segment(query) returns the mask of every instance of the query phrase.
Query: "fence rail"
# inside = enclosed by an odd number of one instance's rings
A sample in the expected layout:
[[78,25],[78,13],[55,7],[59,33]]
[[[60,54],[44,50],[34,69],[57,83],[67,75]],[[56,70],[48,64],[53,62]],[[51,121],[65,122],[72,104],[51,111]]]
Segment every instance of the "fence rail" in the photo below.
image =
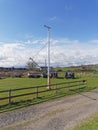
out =
[[[0,101],[7,100],[9,100],[5,103],[7,104],[11,104],[13,102],[12,99],[19,97],[22,97],[31,95],[32,97],[34,94],[37,99],[40,95],[41,94],[47,92],[57,91],[58,89],[58,91],[66,88],[78,87],[79,89],[82,85],[82,87],[86,86],[86,80],[79,80],[77,81],[70,82],[66,82],[55,84],[51,84],[50,87],[52,89],[47,89],[47,85],[37,86],[30,87],[26,88],[21,88],[6,90],[0,91]],[[1,106],[3,104],[1,103],[0,103]],[[29,92],[27,92],[28,89]],[[21,91],[22,91],[23,91],[22,94]],[[25,90],[26,92],[24,92]],[[21,102],[21,98],[20,99]],[[20,95],[19,93],[20,92]]]

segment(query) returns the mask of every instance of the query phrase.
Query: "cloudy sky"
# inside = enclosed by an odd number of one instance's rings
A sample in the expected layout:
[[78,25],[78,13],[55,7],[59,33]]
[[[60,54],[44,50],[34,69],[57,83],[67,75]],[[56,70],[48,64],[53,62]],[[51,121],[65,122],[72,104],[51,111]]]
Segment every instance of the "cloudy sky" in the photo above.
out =
[[47,60],[47,36],[48,32],[44,25],[47,25],[51,27],[50,34],[51,32],[50,41],[50,62],[52,66],[70,66],[74,65],[93,64],[98,64],[98,0],[0,0],[0,67],[5,67],[14,66],[18,67],[21,66],[25,66],[31,56],[39,65],[44,65]]

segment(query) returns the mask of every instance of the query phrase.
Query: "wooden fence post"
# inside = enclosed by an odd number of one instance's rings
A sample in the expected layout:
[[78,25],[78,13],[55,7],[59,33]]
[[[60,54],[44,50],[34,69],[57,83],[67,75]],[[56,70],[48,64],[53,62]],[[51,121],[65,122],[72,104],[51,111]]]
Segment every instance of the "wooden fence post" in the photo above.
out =
[[12,89],[8,90],[9,96],[9,104],[11,104],[11,90]]
[[85,80],[83,80],[84,87],[87,87],[87,81]]

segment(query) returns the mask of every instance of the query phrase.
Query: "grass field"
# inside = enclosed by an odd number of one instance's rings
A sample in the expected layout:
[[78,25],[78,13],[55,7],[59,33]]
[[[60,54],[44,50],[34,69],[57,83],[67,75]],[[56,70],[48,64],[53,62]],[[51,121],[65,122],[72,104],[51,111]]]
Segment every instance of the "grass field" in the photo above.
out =
[[[5,90],[15,89],[22,88],[27,88],[31,87],[31,89],[28,89],[24,90],[24,89],[20,91],[17,91],[13,92],[13,96],[14,95],[30,92],[36,92],[36,88],[34,88],[34,87],[42,85],[46,85],[42,88],[39,87],[38,89],[39,91],[46,90],[47,90],[46,83],[47,85],[47,79],[45,78],[8,78],[0,80],[0,91]],[[67,83],[65,82],[76,81],[71,79],[67,80],[64,78],[59,78],[57,79],[51,79],[51,84],[56,84],[64,82]],[[35,96],[31,95],[32,96],[28,96],[17,98],[17,101],[23,100],[24,98],[28,100],[29,99],[36,98],[36,94]],[[42,94],[39,95],[42,97],[44,97],[48,95],[54,95],[54,92],[50,91],[46,92]],[[7,92],[3,94],[4,93],[0,93],[0,98],[5,97],[9,96],[8,95],[8,90]],[[4,101],[2,101],[0,102],[5,104],[5,103],[9,101],[2,102]],[[61,88],[63,85],[62,86],[60,85],[57,87]],[[55,85],[51,87],[52,88],[56,87],[55,86]],[[67,92],[67,88],[65,92],[64,90],[65,94]]]
[[[0,90],[4,90],[17,88],[21,88],[34,86],[45,85],[47,84],[47,79],[45,78],[6,78],[4,79],[0,79]],[[63,72],[59,73],[59,78],[55,79],[57,78],[51,78],[51,84],[56,83],[69,82],[75,80],[80,80],[84,79],[87,80],[88,88],[89,89],[91,89],[98,88],[98,79],[97,81],[98,77],[98,73],[94,72],[77,72],[75,75],[76,79],[66,79],[64,78],[64,74],[61,73]]]
[[[61,90],[58,92],[57,93],[53,92],[47,92],[41,95],[40,94],[41,98],[36,98],[36,94],[34,98],[31,94],[31,96],[21,97],[14,99],[13,102],[15,101],[19,101],[17,103],[13,104],[9,104],[1,106],[2,103],[6,104],[7,101],[0,101],[0,112],[3,112],[19,108],[26,106],[32,105],[33,104],[37,104],[42,102],[51,100],[59,98],[70,95],[74,94],[78,94],[77,93],[76,87],[72,88],[76,91],[71,91],[68,89]],[[87,87],[86,87],[82,89],[78,89],[78,92],[84,92],[91,91],[93,89],[97,89],[98,87],[98,68],[94,68],[96,69],[96,71],[86,72],[76,72],[75,75],[76,79],[65,79],[64,77],[64,73],[60,72],[59,73],[59,78],[52,78],[51,80],[51,84],[57,83],[68,82],[74,81],[77,80],[87,80]],[[47,83],[47,79],[45,78],[3,78],[5,79],[0,79],[0,91],[5,90],[20,88],[24,88],[36,86],[42,85],[46,85]],[[84,121],[82,125],[76,127],[74,130],[98,130],[98,114],[96,117],[89,119],[86,121]],[[28,92],[28,90],[27,90],[23,91],[20,92],[23,93]],[[0,93],[0,98],[4,96],[6,96],[1,94]],[[64,68],[64,72],[65,71],[69,68]],[[74,68],[71,68],[71,70],[74,70]],[[25,99],[26,99],[26,101],[22,101]],[[32,99],[33,97],[33,100],[29,100]],[[17,91],[16,95],[18,93]],[[46,89],[45,87],[44,89]]]
[[[5,90],[20,88],[35,87],[33,86],[46,85],[47,83],[47,79],[45,78],[6,78],[4,79],[0,79],[0,91]],[[28,102],[24,102],[12,105],[7,105],[5,108],[4,106],[0,108],[0,112],[2,112],[2,109],[15,108],[19,106],[17,105],[21,106],[28,105],[35,103],[39,103],[42,102],[46,100],[52,100],[53,98],[57,98],[73,94],[77,94],[73,92],[68,89],[63,89],[65,90],[61,90],[55,94],[54,90],[53,92],[47,92],[41,95],[41,94],[39,95],[43,98],[36,98],[36,94],[35,96],[29,96],[19,97],[13,100],[13,102],[16,101],[23,101],[25,98],[27,101]],[[68,82],[78,80],[87,80],[87,87],[83,89],[78,90],[78,92],[83,92],[90,91],[90,90],[98,88],[98,74],[94,72],[77,72],[75,75],[76,79],[65,79],[64,77],[64,73],[60,72],[59,74],[59,78],[55,79],[57,78],[52,78],[51,80],[51,84],[57,83]],[[17,91],[16,95],[17,93],[19,94],[31,91],[29,90],[25,90],[20,92]],[[5,103],[9,101],[0,101],[0,104],[7,104]],[[5,95],[0,94],[0,98],[4,97]],[[28,99],[32,99],[33,97],[33,102]],[[74,90],[76,89],[74,86]],[[44,89],[46,89],[45,87]],[[34,91],[36,91],[35,89]]]
[[95,117],[91,118],[90,118],[86,121],[84,122],[86,123],[81,124],[83,125],[78,126],[75,128],[73,129],[76,130],[98,130],[98,113]]

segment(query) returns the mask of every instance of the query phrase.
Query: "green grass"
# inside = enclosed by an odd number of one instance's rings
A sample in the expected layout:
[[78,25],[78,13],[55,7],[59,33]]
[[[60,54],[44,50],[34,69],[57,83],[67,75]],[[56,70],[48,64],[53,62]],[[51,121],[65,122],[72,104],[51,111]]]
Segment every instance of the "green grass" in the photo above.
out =
[[89,119],[90,120],[85,121],[85,123],[81,124],[83,125],[78,126],[75,128],[73,129],[76,130],[98,130],[98,113],[97,116]]
[[[27,106],[33,104],[40,103],[44,101],[52,100],[58,98],[69,95],[76,94],[79,92],[86,92],[91,90],[94,89],[98,88],[98,74],[96,73],[87,73],[84,72],[80,73],[76,73],[76,79],[66,79],[62,77],[64,77],[64,73],[60,73],[58,79],[52,78],[51,80],[51,84],[57,83],[68,82],[78,80],[83,80],[83,79],[87,80],[87,87],[80,89],[78,89],[79,87],[80,86],[71,88],[75,91],[71,91],[69,88],[58,91],[49,91],[38,95],[39,97],[40,98],[36,98],[36,94],[34,95],[25,96],[12,99],[13,104],[9,105],[7,100],[0,101],[0,112],[5,111],[9,109],[10,110],[17,108],[24,107],[22,106]],[[13,89],[18,88],[24,88],[36,86],[42,85],[46,85],[47,83],[47,79],[45,78],[5,78],[0,80],[0,91],[5,90]],[[27,93],[31,91],[34,92],[36,92],[36,89],[30,90],[23,90],[19,92],[20,91],[14,92],[13,91],[13,95],[18,94]],[[6,96],[8,96],[8,93],[2,94],[0,92],[0,98]],[[46,88],[40,88],[40,92],[41,90],[45,90],[48,88],[44,87]],[[57,87],[63,87],[61,86],[63,85],[59,86]],[[55,87],[54,85],[53,87]],[[17,103],[14,103],[15,102]],[[8,105],[5,105],[6,104]]]
[[[72,92],[69,88],[58,91],[57,92],[55,91],[46,92],[42,94],[41,93],[37,99],[36,96],[37,95],[31,96],[27,96],[16,98],[12,100],[13,102],[12,104],[8,104],[8,102],[7,100],[3,101],[0,101],[0,106],[0,112],[3,112],[16,109],[27,106],[34,104],[38,104],[39,103],[48,101],[52,100],[66,96],[80,93],[81,92],[85,92],[93,90],[98,88],[98,73],[96,72],[79,72],[75,73],[76,79],[70,79],[66,80],[66,79],[62,77],[64,77],[64,73],[60,72],[59,75],[60,78],[56,79],[51,79],[51,84],[56,83],[68,82],[78,80],[87,80],[87,87],[81,88],[82,89],[77,89],[77,87],[72,88],[73,90]],[[23,88],[27,87],[43,85],[47,84],[47,79],[45,78],[7,78],[3,79],[0,79],[0,91],[2,90],[6,90],[18,88]],[[98,114],[96,117],[92,119],[92,118],[86,121],[81,125],[76,127],[74,130],[98,130]],[[27,92],[29,92],[29,90],[24,90],[26,91],[16,92],[16,94]],[[0,97],[4,97],[5,95],[6,94],[2,95],[0,92]],[[45,89],[47,88],[41,88],[41,90]],[[65,68],[64,71],[68,69]],[[1,104],[5,104],[3,105],[1,105]],[[63,86],[58,86],[61,87]],[[37,90],[32,90],[35,91]],[[73,68],[72,69],[73,71]],[[27,100],[24,100],[25,99]]]
[[46,84],[46,79],[41,80],[43,79],[41,78],[4,78],[6,79],[1,79],[0,82],[0,90],[12,89],[17,88],[29,87],[38,85],[42,85]]

